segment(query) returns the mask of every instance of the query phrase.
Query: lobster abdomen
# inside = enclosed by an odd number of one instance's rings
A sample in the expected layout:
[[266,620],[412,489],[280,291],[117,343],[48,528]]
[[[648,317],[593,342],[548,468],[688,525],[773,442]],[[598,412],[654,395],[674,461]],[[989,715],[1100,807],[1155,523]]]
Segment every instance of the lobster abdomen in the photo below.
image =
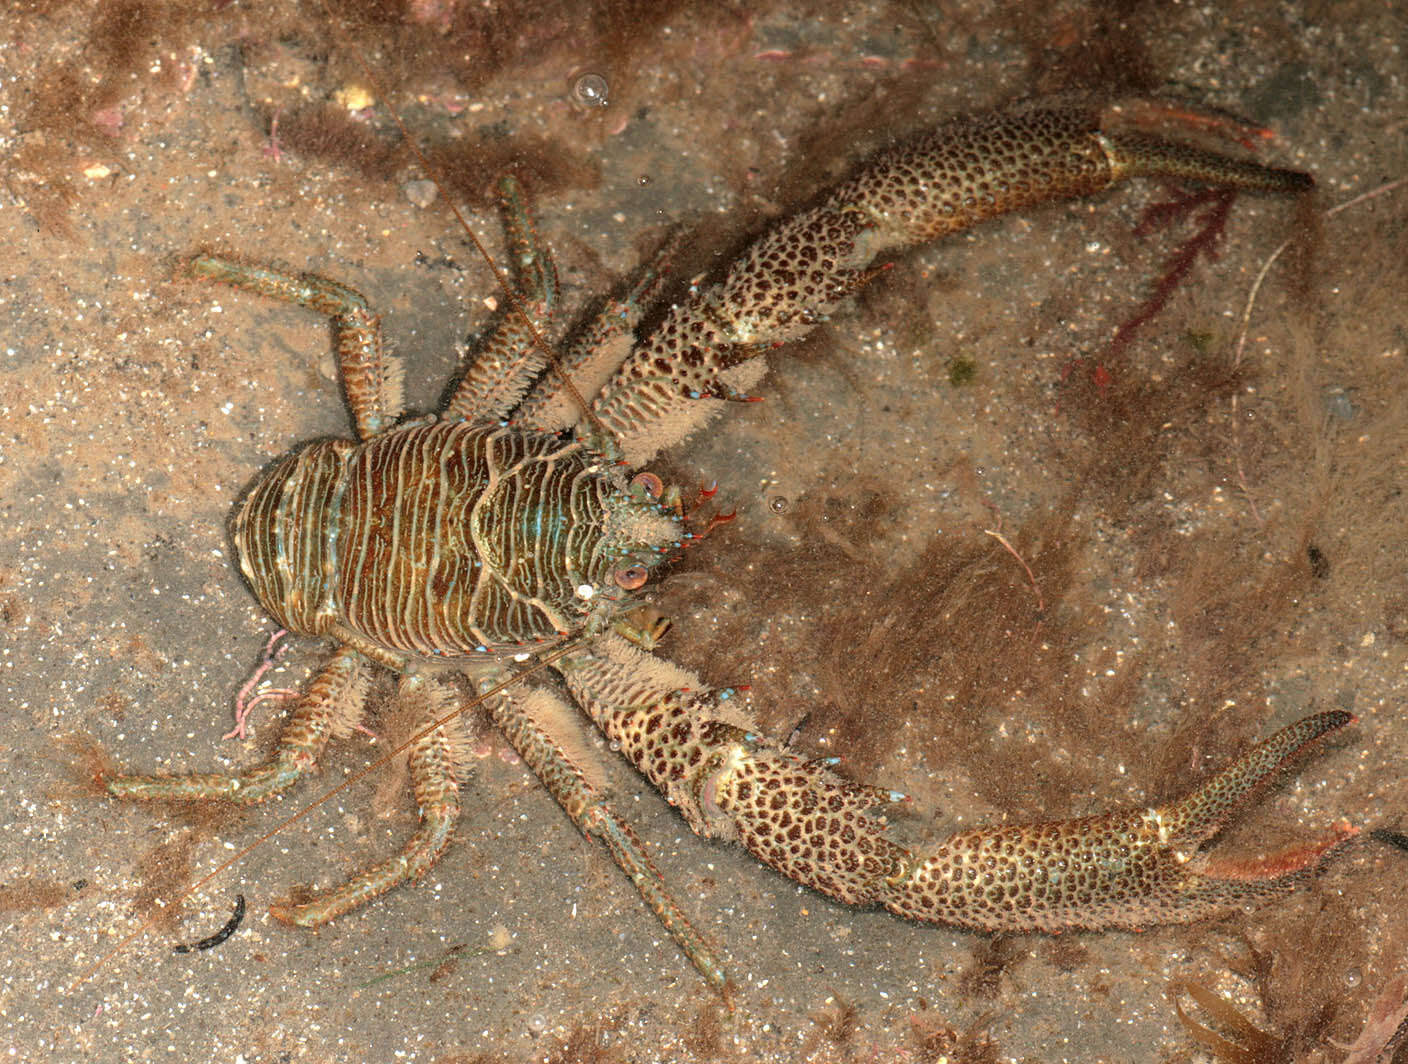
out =
[[347,459],[356,444],[336,439],[315,441],[289,454],[257,475],[237,503],[230,520],[230,533],[241,571],[256,598],[283,628],[306,634],[325,633],[329,618],[327,591],[336,543],[335,500],[340,492]]
[[494,425],[443,421],[411,424],[360,443],[328,439],[300,449],[260,474],[236,510],[231,526],[242,570],[259,600],[285,628],[321,635],[337,624],[394,653],[431,657],[460,657],[549,638],[578,624],[585,606],[575,591],[608,563],[602,544],[608,502],[617,489],[579,446]]

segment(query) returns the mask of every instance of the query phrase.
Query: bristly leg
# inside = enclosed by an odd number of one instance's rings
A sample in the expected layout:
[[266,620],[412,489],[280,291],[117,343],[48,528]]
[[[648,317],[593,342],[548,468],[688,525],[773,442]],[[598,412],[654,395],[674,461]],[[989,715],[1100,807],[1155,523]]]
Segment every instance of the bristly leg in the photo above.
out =
[[552,257],[537,235],[536,223],[519,184],[513,178],[504,178],[499,186],[507,246],[518,298],[516,306],[505,308],[504,316],[467,366],[465,374],[442,413],[448,419],[505,419],[518,405],[547,364],[547,355],[538,339],[549,331],[559,300],[558,276]]
[[[601,840],[667,931],[710,984],[722,987],[728,978],[713,949],[684,914],[636,833],[604,799],[599,784],[590,778],[587,770],[591,754],[563,734],[562,726],[573,716],[572,710],[544,688],[520,695],[497,694],[488,703],[490,717],[584,835]],[[493,683],[486,680],[480,684],[487,689]]]
[[356,290],[316,274],[300,274],[237,262],[208,254],[196,256],[186,267],[190,276],[244,290],[257,295],[308,308],[328,316],[333,327],[344,393],[360,438],[367,439],[391,428],[403,410],[401,362],[388,356],[383,344],[379,316],[371,311],[365,298]]
[[105,782],[108,794],[125,799],[194,801],[224,799],[244,804],[259,803],[289,788],[314,767],[330,739],[350,734],[364,713],[368,685],[367,660],[355,650],[346,647],[339,649],[311,680],[291,711],[272,756],[265,763],[239,775],[199,774],[172,776],[115,775]]
[[[441,726],[417,738],[408,749],[409,771],[420,818],[419,827],[400,853],[361,873],[337,887],[297,902],[279,903],[270,907],[270,914],[283,922],[306,927],[321,926],[403,883],[416,881],[438,860],[450,842],[460,813],[458,785],[464,759],[457,723]],[[416,719],[425,724],[444,718],[457,698],[454,692],[442,683],[411,674],[402,677],[397,698],[414,708]]]

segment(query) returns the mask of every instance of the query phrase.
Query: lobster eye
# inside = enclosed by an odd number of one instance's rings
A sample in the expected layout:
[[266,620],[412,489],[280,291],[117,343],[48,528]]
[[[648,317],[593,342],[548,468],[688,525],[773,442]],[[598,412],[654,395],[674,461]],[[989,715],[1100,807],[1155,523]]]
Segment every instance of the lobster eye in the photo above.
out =
[[640,472],[635,475],[630,482],[630,487],[634,493],[637,490],[643,491],[649,498],[659,499],[663,493],[664,489],[663,481],[658,475],[648,472]]
[[621,588],[628,591],[636,590],[645,584],[648,578],[648,571],[644,565],[635,564],[616,570],[613,574],[613,580]]

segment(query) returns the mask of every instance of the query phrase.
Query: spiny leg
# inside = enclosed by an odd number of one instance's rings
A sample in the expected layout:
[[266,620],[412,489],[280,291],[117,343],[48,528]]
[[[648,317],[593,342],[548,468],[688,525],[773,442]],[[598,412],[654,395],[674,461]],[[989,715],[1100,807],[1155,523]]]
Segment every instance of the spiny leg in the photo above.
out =
[[258,803],[292,786],[306,772],[313,769],[331,737],[347,735],[360,721],[364,708],[368,683],[365,658],[353,648],[341,647],[319,671],[292,708],[272,757],[262,765],[241,774],[194,774],[175,776],[139,775],[117,775],[107,780],[107,792],[117,798],[148,800],[193,800],[225,799],[243,804]]
[[[339,886],[298,902],[279,903],[270,907],[270,914],[284,922],[308,928],[325,924],[401,884],[419,879],[439,859],[451,840],[459,814],[458,777],[463,759],[454,724],[444,725],[417,739],[409,748],[409,769],[420,818],[419,827],[399,854],[363,872]],[[409,674],[401,679],[398,698],[417,707],[415,718],[424,725],[445,716],[456,699],[456,693],[441,683]]]
[[379,317],[371,312],[364,297],[354,289],[315,274],[293,273],[203,254],[192,259],[187,268],[190,275],[314,310],[331,318],[345,396],[360,438],[367,439],[392,427],[403,411],[401,364],[389,357],[383,346]]
[[[712,949],[681,910],[661,874],[646,852],[643,843],[626,822],[606,803],[597,784],[590,779],[583,767],[590,763],[591,753],[566,736],[573,710],[555,696],[539,688],[519,696],[499,694],[487,702],[490,716],[583,834],[605,843],[619,867],[627,874],[653,912],[703,976],[714,986],[724,986],[729,978]],[[486,679],[480,688],[492,687],[495,681]]]
[[624,294],[609,298],[571,343],[561,360],[560,372],[555,369],[539,381],[513,414],[515,422],[535,431],[555,433],[584,419],[584,412],[572,394],[562,385],[561,374],[566,374],[583,396],[594,396],[628,356],[635,339],[634,332],[662,281],[669,263],[682,241],[682,234],[676,234],[665,241],[638,273]]
[[[445,418],[505,419],[541,374],[548,360],[542,346],[559,299],[558,275],[550,253],[538,237],[536,224],[517,180],[504,177],[499,185],[507,245],[513,269],[518,306],[503,307],[503,316],[471,362],[444,411]],[[524,312],[531,319],[532,328],[524,320]]]

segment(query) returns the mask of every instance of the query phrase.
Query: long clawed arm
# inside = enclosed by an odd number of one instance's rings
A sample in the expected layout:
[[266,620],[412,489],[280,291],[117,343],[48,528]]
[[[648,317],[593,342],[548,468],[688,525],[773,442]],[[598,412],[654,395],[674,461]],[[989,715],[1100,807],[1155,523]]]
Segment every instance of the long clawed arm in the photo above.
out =
[[932,849],[908,849],[888,837],[883,810],[903,795],[845,780],[824,760],[807,760],[759,734],[730,705],[726,692],[711,691],[690,674],[611,637],[562,664],[569,688],[602,729],[701,834],[737,840],[764,862],[797,881],[850,904],[879,904],[905,917],[993,932],[1135,929],[1210,917],[1284,893],[1305,879],[1327,855],[1359,833],[1341,822],[1313,842],[1250,861],[1217,860],[1201,849],[1279,773],[1318,740],[1354,721],[1351,714],[1335,711],[1312,715],[1280,730],[1186,796],[1161,806],[1070,820],[960,832]]
[[635,348],[592,405],[597,422],[588,431],[610,436],[598,445],[614,450],[633,468],[696,430],[759,378],[764,370],[756,357],[771,347],[802,338],[872,276],[875,259],[1024,208],[1101,191],[1127,178],[1146,176],[1192,181],[1242,190],[1280,194],[1299,193],[1314,186],[1309,174],[1263,166],[1142,135],[1102,133],[1091,114],[1066,110],[1033,110],[958,120],[875,157],[817,204],[784,220],[757,239],[719,282],[702,287],[675,306]]

